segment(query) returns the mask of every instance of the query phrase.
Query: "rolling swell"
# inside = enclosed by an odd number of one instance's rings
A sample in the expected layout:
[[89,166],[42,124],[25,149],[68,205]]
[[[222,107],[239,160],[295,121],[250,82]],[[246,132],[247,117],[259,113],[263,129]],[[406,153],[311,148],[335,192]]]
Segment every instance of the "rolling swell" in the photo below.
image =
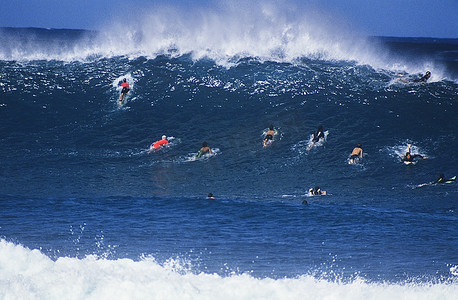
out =
[[[193,60],[190,55],[175,58],[162,56],[152,59],[141,57],[132,60],[121,57],[101,59],[87,63],[80,62],[36,61],[25,64],[3,61],[1,67],[3,100],[0,109],[3,122],[1,131],[4,173],[9,175],[2,178],[6,194],[65,195],[87,194],[101,196],[202,195],[209,191],[228,196],[264,197],[301,196],[309,186],[319,185],[338,195],[355,195],[422,194],[411,186],[433,180],[439,173],[454,174],[456,139],[456,85],[448,81],[433,82],[425,85],[403,85],[393,81],[394,74],[352,62],[315,60],[304,58],[296,64],[263,61],[253,58],[240,59],[234,67],[226,68],[208,59]],[[394,151],[410,141],[432,159],[423,161],[413,169],[402,166]],[[186,156],[197,151],[204,140],[220,150],[217,156],[204,162],[187,163]],[[127,76],[135,83],[125,107],[117,108],[118,91],[113,87],[120,76]],[[329,133],[327,142],[321,147],[306,151],[308,137],[321,123]],[[164,134],[175,137],[175,143],[167,150],[146,154],[147,147]],[[345,161],[356,143],[362,143],[366,154],[363,164],[356,167],[348,166]],[[278,140],[268,149],[261,148],[262,132],[271,123],[280,131]]]

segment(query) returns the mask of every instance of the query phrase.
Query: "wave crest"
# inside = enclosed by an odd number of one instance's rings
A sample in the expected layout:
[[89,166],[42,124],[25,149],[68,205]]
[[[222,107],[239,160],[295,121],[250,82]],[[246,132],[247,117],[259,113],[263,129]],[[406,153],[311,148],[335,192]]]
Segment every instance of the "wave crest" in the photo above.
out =
[[37,250],[31,250],[0,239],[0,298],[93,299],[134,298],[177,299],[183,298],[202,299],[212,299],[217,297],[223,299],[258,299],[293,299],[305,297],[315,299],[327,298],[344,299],[389,299],[398,298],[431,299],[435,298],[453,299],[458,291],[458,286],[452,283],[422,284],[406,283],[408,284],[368,283],[361,279],[356,279],[350,283],[342,283],[316,279],[311,276],[305,275],[295,278],[272,279],[268,278],[259,279],[246,274],[234,274],[227,277],[207,273],[194,274],[178,267],[175,262],[161,266],[151,258],[145,258],[139,261],[128,259],[108,260],[90,256],[83,259],[63,257],[54,261]]

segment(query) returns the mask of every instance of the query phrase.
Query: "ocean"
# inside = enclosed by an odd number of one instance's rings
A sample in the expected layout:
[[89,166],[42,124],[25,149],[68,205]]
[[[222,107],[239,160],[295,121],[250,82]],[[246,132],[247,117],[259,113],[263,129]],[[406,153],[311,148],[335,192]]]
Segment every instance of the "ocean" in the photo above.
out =
[[[458,39],[369,37],[352,36],[334,29],[316,33],[298,21],[292,24],[273,18],[257,18],[253,26],[247,28],[209,16],[205,21],[181,21],[167,30],[160,26],[131,28],[120,37],[116,28],[103,31],[27,28],[0,28],[0,299],[440,299],[455,299],[458,292],[458,183],[431,184],[442,173],[449,178],[457,175],[458,81]],[[426,157],[408,166],[400,161],[410,143],[413,153]],[[121,79],[126,78],[131,87],[124,105],[118,105]],[[358,164],[348,164],[350,154],[357,143],[362,144],[363,158]],[[213,153],[195,161],[190,160],[206,140]],[[263,136],[271,124],[277,129],[270,147],[263,147]],[[312,146],[311,134],[322,124],[327,138]],[[149,148],[165,134],[171,144],[149,152]],[[308,190],[318,185],[328,195],[310,196]],[[433,74],[426,83],[413,83],[428,70]],[[166,13],[150,22],[157,25],[169,17]]]

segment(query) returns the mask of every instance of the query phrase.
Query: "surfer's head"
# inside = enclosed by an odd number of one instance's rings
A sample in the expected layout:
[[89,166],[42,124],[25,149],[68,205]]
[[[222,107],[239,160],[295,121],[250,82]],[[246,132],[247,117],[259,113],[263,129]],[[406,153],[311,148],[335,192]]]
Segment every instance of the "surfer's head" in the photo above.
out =
[[321,124],[319,127],[318,125],[318,130],[321,131],[323,130],[323,126]]
[[273,125],[270,125],[269,128],[269,130],[274,130],[274,129]]
[[207,147],[208,146],[206,141],[205,140],[202,144],[202,147]]
[[162,139],[165,140],[166,138],[165,134],[164,136],[163,134]]
[[361,148],[362,146],[362,144],[357,144],[356,146],[357,148]]
[[125,77],[123,80],[123,82],[126,82],[127,81]]

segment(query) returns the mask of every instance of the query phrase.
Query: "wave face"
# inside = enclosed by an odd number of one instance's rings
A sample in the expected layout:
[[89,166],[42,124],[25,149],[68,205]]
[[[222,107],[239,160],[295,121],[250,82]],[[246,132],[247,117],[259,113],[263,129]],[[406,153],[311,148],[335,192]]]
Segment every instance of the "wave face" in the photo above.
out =
[[[36,251],[32,251],[0,240],[0,249],[2,268],[0,275],[0,295],[5,298],[83,299],[138,298],[161,299],[175,299],[179,298],[208,299],[216,298],[227,299],[316,299],[320,298],[339,299],[386,299],[400,298],[423,299],[452,299],[458,291],[457,285],[439,284],[426,286],[413,283],[407,284],[370,284],[362,280],[356,280],[352,283],[345,285],[324,280],[318,280],[310,276],[301,276],[297,278],[285,278],[274,280],[268,278],[258,279],[246,274],[232,275],[228,277],[222,277],[216,274],[199,274],[185,273],[173,259],[162,267],[154,259],[148,258],[136,262],[129,259],[116,260],[98,259],[92,256],[82,259],[66,258],[62,257],[54,261]],[[12,283],[5,289],[6,282]]]
[[[456,41],[381,38],[367,43],[382,45],[386,67],[345,55],[324,54],[294,54],[286,47],[281,54],[233,51],[224,58],[209,47],[205,55],[177,44],[160,53],[128,50],[118,55],[107,55],[102,51],[79,51],[92,43],[103,43],[101,32],[3,29],[2,39],[11,39],[9,44],[0,43],[0,175],[0,298],[60,297],[74,289],[76,298],[108,298],[112,293],[159,298],[211,298],[222,293],[226,298],[297,298],[304,293],[316,298],[386,299],[390,298],[453,298],[457,290],[457,183],[418,186],[435,180],[441,172],[450,177],[457,175],[457,87]],[[408,72],[429,64],[433,75],[428,84],[404,83],[397,79],[418,79],[420,74]],[[413,152],[428,157],[411,166],[399,162],[409,143]],[[401,78],[388,62],[401,51],[408,63]],[[125,77],[132,86],[124,106],[118,106],[119,82]],[[361,143],[365,155],[358,165],[348,165],[348,157],[356,144]],[[215,153],[198,161],[188,161],[199,149],[205,140]],[[309,149],[311,135],[320,124],[326,132],[326,140]],[[262,147],[263,135],[271,123],[277,130],[272,146]],[[149,153],[149,146],[164,135],[170,138],[170,146]],[[307,189],[319,185],[329,196],[307,197]],[[31,43],[20,51],[12,43],[25,38]],[[217,197],[213,200],[204,199],[210,191]],[[136,41],[144,45],[148,37]]]

